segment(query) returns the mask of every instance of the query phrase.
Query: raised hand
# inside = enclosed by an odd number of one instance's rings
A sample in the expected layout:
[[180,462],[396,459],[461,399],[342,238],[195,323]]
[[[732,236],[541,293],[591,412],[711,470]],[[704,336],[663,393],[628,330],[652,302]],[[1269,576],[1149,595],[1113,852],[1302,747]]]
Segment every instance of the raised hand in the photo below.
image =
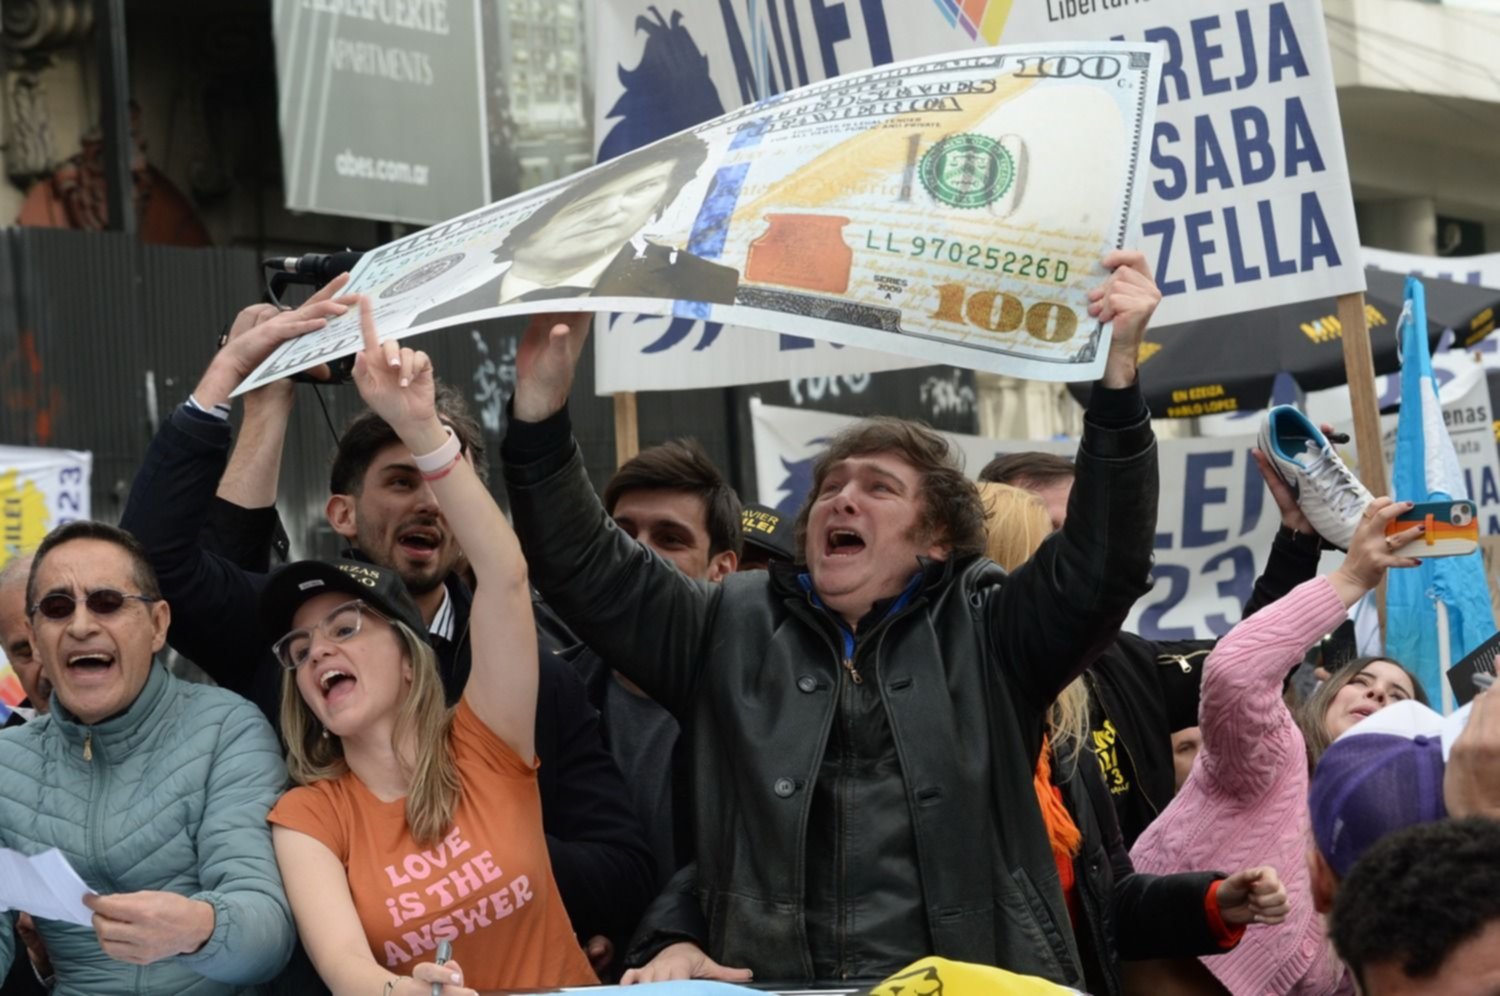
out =
[[1222,919],[1229,924],[1243,925],[1253,923],[1272,925],[1283,922],[1290,911],[1288,894],[1275,869],[1267,865],[1241,871],[1219,882],[1216,898]]
[[1380,497],[1373,500],[1366,508],[1351,540],[1348,553],[1342,565],[1328,576],[1347,607],[1351,606],[1380,583],[1387,569],[1394,567],[1413,567],[1420,564],[1420,560],[1393,552],[1422,536],[1425,526],[1418,522],[1412,528],[1387,536],[1386,524],[1414,506],[1412,502],[1396,502],[1388,497]]
[[[363,400],[378,415],[388,423],[415,452],[427,452],[443,442],[444,434],[435,411],[435,382],[431,361],[426,353],[403,347],[395,340],[381,343],[375,323],[372,303],[362,296],[357,299],[364,350],[355,357],[353,380]],[[420,441],[408,437],[415,431],[435,427],[437,432],[436,441],[424,450]]]
[[563,408],[567,402],[579,358],[586,342],[592,319],[592,314],[572,313],[568,314],[541,314],[533,317],[522,339],[517,356],[517,381],[513,409],[516,419],[527,422],[543,421]]
[[1270,458],[1258,448],[1251,453],[1271,495],[1281,514],[1282,524],[1288,528],[1309,535],[1316,535],[1316,530],[1301,510],[1291,489],[1271,465]]
[[215,356],[193,393],[199,404],[209,407],[225,402],[233,390],[283,342],[325,327],[329,319],[343,315],[354,302],[354,297],[339,295],[348,280],[348,274],[342,274],[312,296],[298,308],[284,311],[267,304],[253,305],[241,311],[231,328],[228,340]]
[[622,978],[621,985],[627,985],[674,980],[705,979],[726,982],[749,982],[754,974],[748,969],[726,967],[719,964],[691,942],[681,942],[669,946],[661,951],[644,967],[627,971]]
[[[1269,456],[1257,448],[1251,453],[1281,514],[1283,526],[1306,535],[1318,535],[1315,528],[1303,513],[1291,488],[1273,468]],[[1334,436],[1334,427],[1325,423],[1319,426],[1325,436]]]
[[1114,250],[1104,255],[1101,264],[1112,272],[1103,285],[1089,292],[1089,314],[1102,322],[1112,322],[1112,338],[1102,382],[1107,388],[1126,387],[1135,380],[1140,346],[1150,319],[1161,300],[1161,293],[1152,276],[1144,254],[1133,250]]

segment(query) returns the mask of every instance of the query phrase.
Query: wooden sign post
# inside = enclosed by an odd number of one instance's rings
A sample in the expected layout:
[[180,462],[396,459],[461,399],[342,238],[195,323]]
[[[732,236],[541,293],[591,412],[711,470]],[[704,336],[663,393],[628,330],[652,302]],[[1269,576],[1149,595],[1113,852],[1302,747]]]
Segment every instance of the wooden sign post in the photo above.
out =
[[[1364,293],[1358,292],[1338,296],[1337,303],[1358,455],[1358,475],[1372,495],[1379,497],[1390,493],[1384,455],[1375,377]],[[1376,604],[1382,641],[1385,634],[1386,615],[1385,582],[1383,578],[1376,592]]]
[[1358,472],[1361,480],[1372,495],[1381,496],[1389,493],[1387,470],[1384,457],[1374,370],[1364,293],[1341,294],[1337,299],[1338,314],[1342,330],[1342,340],[1358,456]]
[[621,392],[613,395],[617,468],[638,454],[640,449],[638,423],[637,396],[635,392]]

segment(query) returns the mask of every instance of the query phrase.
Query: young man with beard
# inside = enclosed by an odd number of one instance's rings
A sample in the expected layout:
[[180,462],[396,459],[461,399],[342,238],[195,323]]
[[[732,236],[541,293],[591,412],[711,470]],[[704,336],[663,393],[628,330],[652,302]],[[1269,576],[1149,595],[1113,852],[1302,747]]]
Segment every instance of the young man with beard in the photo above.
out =
[[984,557],[984,508],[943,437],[924,427],[894,419],[867,419],[836,438],[814,467],[814,485],[797,523],[803,565],[727,577],[717,586],[695,582],[644,551],[613,524],[590,487],[565,409],[588,324],[584,315],[532,327],[520,350],[514,409],[503,451],[515,525],[538,589],[580,637],[685,723],[691,735],[697,866],[694,885],[703,927],[662,952],[645,978],[724,976],[726,966],[743,967],[763,979],[878,979],[926,954],[996,965],[1071,985],[1083,975],[1033,781],[1047,707],[1113,638],[1133,601],[1148,589],[1157,489],[1154,437],[1136,378],[1138,344],[1160,297],[1141,253],[1112,251],[1102,262],[1111,275],[1091,296],[1091,315],[1113,324],[1114,337],[1088,413],[1068,522],[1026,566],[1009,577]]
[[[257,305],[243,310],[192,394],[161,426],[137,475],[121,524],[139,536],[175,610],[168,642],[220,683],[250,697],[276,722],[281,673],[269,646],[277,634],[261,633],[256,606],[266,577],[204,547],[200,537],[216,492],[249,506],[274,504],[283,433],[289,421],[293,384],[278,382],[252,393],[235,458],[226,469],[232,435],[227,419],[230,392],[281,342],[319,327],[348,306],[335,297],[348,278],[341,277],[293,312]],[[536,736],[543,815],[553,870],[570,917],[600,965],[612,956],[608,940],[626,937],[655,887],[653,862],[579,677],[545,645],[541,654]],[[458,575],[462,555],[426,482],[388,424],[368,413],[356,418],[339,442],[326,512],[331,527],[351,545],[348,554],[398,571],[426,620],[450,702],[456,702],[469,672],[468,619],[471,594]],[[458,409],[451,395],[444,414],[482,476],[485,472],[483,441],[476,423]]]

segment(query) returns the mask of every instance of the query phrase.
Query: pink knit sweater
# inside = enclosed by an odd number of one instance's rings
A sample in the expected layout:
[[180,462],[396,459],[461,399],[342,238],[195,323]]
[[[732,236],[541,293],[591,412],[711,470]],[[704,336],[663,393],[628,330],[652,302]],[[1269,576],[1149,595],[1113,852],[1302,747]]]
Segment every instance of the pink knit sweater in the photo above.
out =
[[1263,864],[1275,867],[1287,889],[1292,909],[1286,921],[1277,926],[1251,925],[1240,944],[1229,953],[1203,958],[1203,962],[1234,996],[1322,996],[1355,992],[1326,937],[1321,918],[1313,908],[1305,854],[1311,842],[1306,744],[1282,698],[1282,680],[1312,644],[1345,620],[1346,609],[1329,581],[1316,577],[1236,626],[1217,645],[1205,662],[1200,701],[1201,750],[1181,791],[1135,843],[1130,854],[1138,871],[1159,874],[1186,871],[1216,870],[1227,873]]

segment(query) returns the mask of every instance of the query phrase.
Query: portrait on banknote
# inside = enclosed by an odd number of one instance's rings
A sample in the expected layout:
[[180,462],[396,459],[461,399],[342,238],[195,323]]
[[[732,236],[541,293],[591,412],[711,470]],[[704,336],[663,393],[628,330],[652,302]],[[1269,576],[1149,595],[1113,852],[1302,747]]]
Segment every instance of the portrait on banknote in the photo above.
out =
[[[1105,279],[1101,257],[1136,242],[1158,75],[1155,47],[1144,43],[1097,43],[991,49],[917,60],[827,80],[745,107],[535,191],[490,206],[368,252],[351,276],[351,290],[373,296],[382,334],[402,336],[489,317],[569,309],[686,316],[1051,381],[1097,377],[1108,342],[1108,328],[1089,317],[1087,293]],[[286,345],[246,382],[251,386],[358,348],[358,324],[346,316],[316,334]]]
[[644,296],[731,304],[740,278],[736,269],[704,260],[681,247],[651,240],[643,231],[652,221],[659,221],[704,164],[710,150],[704,140],[688,131],[643,149],[640,157],[626,157],[600,166],[550,198],[506,234],[494,250],[495,272],[491,279],[417,315],[412,325],[427,324],[511,303],[592,296]]

